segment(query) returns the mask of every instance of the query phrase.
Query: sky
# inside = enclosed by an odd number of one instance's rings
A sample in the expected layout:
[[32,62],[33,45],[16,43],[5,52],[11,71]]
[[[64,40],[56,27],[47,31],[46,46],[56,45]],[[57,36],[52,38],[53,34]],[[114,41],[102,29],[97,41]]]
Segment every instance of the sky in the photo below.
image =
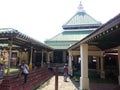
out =
[[120,13],[120,0],[4,0],[0,0],[0,28],[12,28],[17,30],[39,41],[44,43],[44,41],[51,38],[55,36],[63,31],[62,26],[64,24],[74,15],[75,15],[78,9],[77,9],[80,2],[81,1],[84,7],[84,10],[91,16],[98,21],[99,21],[104,24],[105,23],[109,20],[115,16]]

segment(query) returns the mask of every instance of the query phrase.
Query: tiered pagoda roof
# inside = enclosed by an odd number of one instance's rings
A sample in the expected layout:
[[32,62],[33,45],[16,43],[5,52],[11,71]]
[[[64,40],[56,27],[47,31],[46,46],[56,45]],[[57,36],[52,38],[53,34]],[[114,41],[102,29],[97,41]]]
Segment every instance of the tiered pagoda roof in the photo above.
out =
[[62,26],[63,28],[63,32],[57,35],[50,39],[45,41],[45,43],[49,46],[50,46],[55,49],[66,49],[72,45],[73,44],[82,39],[88,35],[93,31],[97,29],[98,27],[102,25],[101,23],[97,21],[85,12],[85,10],[84,10],[82,5],[80,1],[80,3],[78,8],[78,12],[71,18]]
[[78,12],[69,20],[68,21],[67,23],[63,25],[63,29],[67,30],[68,29],[81,29],[92,28],[96,28],[100,26],[101,24],[101,23],[97,21],[85,12],[85,11],[80,1],[80,4],[78,8]]

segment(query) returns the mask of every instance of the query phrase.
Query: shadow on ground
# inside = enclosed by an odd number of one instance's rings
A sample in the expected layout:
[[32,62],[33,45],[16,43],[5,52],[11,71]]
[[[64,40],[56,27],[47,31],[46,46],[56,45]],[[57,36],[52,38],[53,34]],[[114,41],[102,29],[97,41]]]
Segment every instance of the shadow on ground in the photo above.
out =
[[[94,82],[90,81],[90,90],[120,90],[120,86],[118,84],[114,83],[104,83],[106,82],[103,83],[99,81],[98,82]],[[79,80],[77,83],[72,77],[71,79],[72,83],[76,86],[78,90],[79,90],[80,85]]]

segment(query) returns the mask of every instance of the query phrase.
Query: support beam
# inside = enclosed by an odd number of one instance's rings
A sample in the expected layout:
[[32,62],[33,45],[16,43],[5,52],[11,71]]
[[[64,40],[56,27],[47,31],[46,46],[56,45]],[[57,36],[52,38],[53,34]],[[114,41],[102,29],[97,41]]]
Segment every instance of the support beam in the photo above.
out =
[[88,71],[88,44],[81,44],[80,46],[81,60],[81,71],[80,84],[80,90],[89,90],[90,88],[89,89],[89,84]]
[[13,41],[11,39],[9,42],[9,55],[8,66],[6,75],[10,75],[10,65],[12,52],[12,47]]
[[51,51],[51,61],[54,62],[53,58],[54,56],[53,51]]
[[103,52],[102,50],[100,58],[100,62],[101,68],[99,69],[101,69],[100,73],[100,77],[103,79],[105,79],[105,76],[104,65]]
[[41,63],[41,67],[43,67],[43,63],[44,51],[42,49],[42,56]]
[[47,59],[48,69],[50,66],[50,52],[47,52]]
[[96,66],[97,74],[101,74],[98,72],[100,72],[100,68],[99,57],[96,57]]
[[31,47],[31,51],[30,58],[30,63],[29,66],[31,72],[32,70],[32,59],[33,51],[33,47]]
[[66,63],[66,51],[63,51],[63,62]]
[[19,65],[23,64],[22,63],[22,51],[19,51],[19,57],[20,61],[19,59]]
[[70,76],[73,76],[73,72],[72,61],[72,56],[70,51],[67,53],[69,53],[69,57],[68,66],[68,72]]
[[[91,56],[100,56],[101,55],[101,51],[88,51],[88,55]],[[77,49],[77,51],[71,51],[71,54],[75,56],[76,55],[80,55],[80,53]]]

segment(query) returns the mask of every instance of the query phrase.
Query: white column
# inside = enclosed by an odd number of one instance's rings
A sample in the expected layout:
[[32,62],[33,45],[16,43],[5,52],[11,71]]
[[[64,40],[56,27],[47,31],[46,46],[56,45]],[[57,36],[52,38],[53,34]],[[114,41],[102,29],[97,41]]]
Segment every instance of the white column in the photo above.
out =
[[80,90],[89,90],[90,88],[89,89],[89,84],[88,71],[88,44],[81,44],[80,47],[80,52],[81,56],[80,54],[81,58],[81,71],[80,84]]
[[119,72],[118,79],[118,83],[120,86],[120,45],[118,48],[118,66]]
[[102,50],[100,58],[100,65],[101,63],[100,67],[101,65],[100,71],[101,69],[100,73],[100,77],[103,79],[105,79],[105,76],[104,65],[103,52]]
[[73,76],[73,72],[72,63],[72,56],[70,50],[69,52],[69,56],[68,67],[68,71],[69,75]]

